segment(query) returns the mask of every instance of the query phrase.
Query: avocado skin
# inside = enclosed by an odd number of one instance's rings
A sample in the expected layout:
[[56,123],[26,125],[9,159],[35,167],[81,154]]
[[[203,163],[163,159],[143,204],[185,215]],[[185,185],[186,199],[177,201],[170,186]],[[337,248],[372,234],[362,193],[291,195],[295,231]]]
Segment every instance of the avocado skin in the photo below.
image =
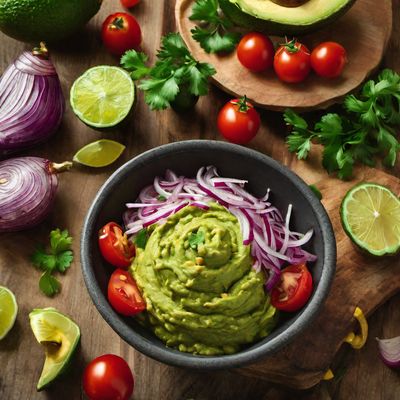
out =
[[0,30],[7,35],[18,40],[28,42],[37,42],[41,41],[54,42],[64,38],[74,33],[87,23],[99,10],[103,0],[0,0]]
[[254,17],[241,11],[239,7],[227,0],[219,0],[220,6],[225,15],[236,25],[254,31],[258,31],[270,35],[284,36],[287,35],[300,35],[316,31],[328,25],[346,13],[352,6],[356,0],[351,0],[338,11],[315,23],[308,25],[292,25],[285,23],[281,23],[269,21]]

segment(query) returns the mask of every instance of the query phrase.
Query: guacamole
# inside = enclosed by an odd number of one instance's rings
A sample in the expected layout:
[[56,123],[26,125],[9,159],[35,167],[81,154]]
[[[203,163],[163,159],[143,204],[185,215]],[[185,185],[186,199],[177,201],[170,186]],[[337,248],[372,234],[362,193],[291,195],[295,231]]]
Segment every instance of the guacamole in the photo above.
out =
[[147,303],[147,311],[141,318],[167,346],[173,347],[185,352],[204,355],[214,355],[229,354],[239,351],[242,345],[248,344],[267,336],[274,326],[276,309],[271,306],[269,297],[264,290],[264,274],[253,269],[249,246],[244,246],[239,221],[227,209],[213,202],[208,210],[188,206],[168,218],[164,224],[153,225],[149,230],[149,238],[144,249],[137,249],[137,254],[131,267],[131,271]]

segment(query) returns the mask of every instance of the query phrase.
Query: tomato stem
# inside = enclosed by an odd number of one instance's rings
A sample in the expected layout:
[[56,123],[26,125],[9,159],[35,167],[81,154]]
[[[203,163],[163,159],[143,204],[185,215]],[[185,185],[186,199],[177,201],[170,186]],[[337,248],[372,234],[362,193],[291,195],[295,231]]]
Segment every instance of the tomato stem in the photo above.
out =
[[110,25],[110,29],[113,30],[120,30],[124,28],[124,19],[121,17],[116,17],[112,22]]
[[240,112],[247,113],[248,110],[252,107],[248,102],[246,95],[245,95],[239,99],[233,100],[230,102],[238,106],[238,111]]
[[293,39],[289,41],[285,41],[287,42],[280,45],[283,46],[284,46],[288,52],[293,53],[293,54],[298,52],[300,51],[300,47],[296,47],[297,40],[298,39],[294,38]]

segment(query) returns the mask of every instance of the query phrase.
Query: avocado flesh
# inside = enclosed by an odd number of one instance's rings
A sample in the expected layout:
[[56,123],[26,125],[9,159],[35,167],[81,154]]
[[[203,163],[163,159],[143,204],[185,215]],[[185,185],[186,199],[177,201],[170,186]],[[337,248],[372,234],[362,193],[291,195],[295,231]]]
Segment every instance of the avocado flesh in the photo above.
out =
[[41,41],[52,42],[62,39],[74,33],[81,28],[97,13],[100,8],[102,0],[14,0],[0,0],[0,30],[9,36],[21,41],[32,42],[36,43]]
[[310,32],[319,29],[335,20],[344,14],[354,4],[355,0],[310,0],[302,5],[297,7],[287,7],[281,6],[269,0],[220,0],[220,5],[226,16],[232,20],[236,25],[274,35],[300,34]]
[[48,309],[35,309],[29,314],[31,327],[36,339],[45,349],[45,360],[42,372],[37,385],[37,390],[40,391],[44,389],[56,379],[59,375],[63,373],[69,364],[71,358],[75,351],[80,339],[80,329],[70,318],[62,314],[54,309],[50,308]]

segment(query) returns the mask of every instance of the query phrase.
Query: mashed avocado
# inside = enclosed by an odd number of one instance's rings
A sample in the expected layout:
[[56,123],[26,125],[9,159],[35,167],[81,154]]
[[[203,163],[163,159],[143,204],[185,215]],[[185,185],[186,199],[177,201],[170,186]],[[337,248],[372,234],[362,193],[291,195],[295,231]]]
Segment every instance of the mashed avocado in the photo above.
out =
[[144,316],[145,322],[166,345],[187,352],[204,355],[230,354],[238,351],[242,345],[253,342],[268,335],[274,325],[275,308],[271,306],[269,297],[264,290],[264,275],[253,269],[249,246],[244,246],[238,220],[223,207],[212,203],[207,211],[194,207],[186,207],[167,219],[165,225],[153,225],[145,249],[138,249],[131,271],[137,282],[147,303],[147,312]]

